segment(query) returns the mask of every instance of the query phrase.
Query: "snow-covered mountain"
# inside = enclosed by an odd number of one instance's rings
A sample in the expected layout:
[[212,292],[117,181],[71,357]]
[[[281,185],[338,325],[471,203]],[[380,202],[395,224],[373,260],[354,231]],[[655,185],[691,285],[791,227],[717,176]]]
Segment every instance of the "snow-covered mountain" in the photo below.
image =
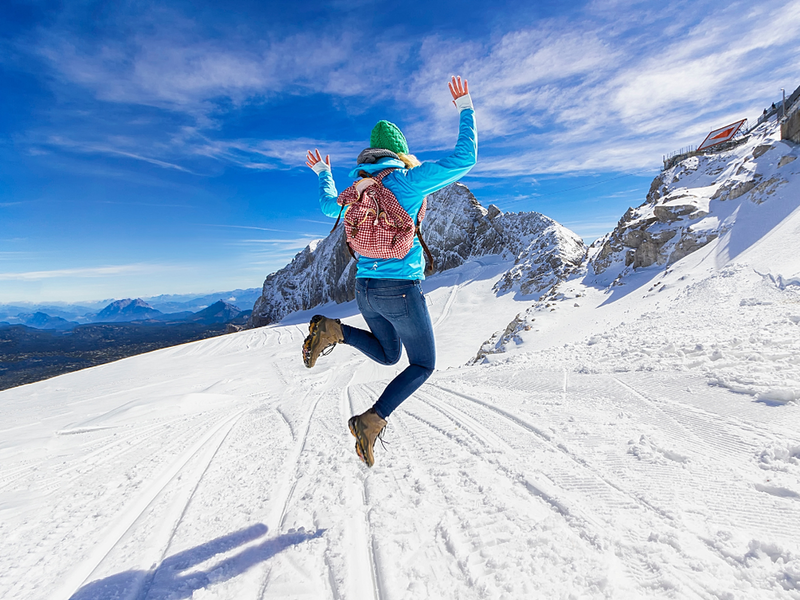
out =
[[537,361],[547,368],[566,365],[587,372],[623,371],[639,369],[690,370],[703,374],[710,382],[768,401],[781,402],[800,400],[800,374],[797,359],[800,353],[800,167],[798,144],[780,139],[780,128],[774,119],[758,126],[731,149],[688,158],[656,177],[643,205],[627,211],[614,230],[590,246],[586,263],[488,339],[476,356],[477,362],[494,360],[493,355],[536,351]]
[[[496,287],[496,293],[515,291],[525,295],[532,295],[547,289],[580,264],[586,249],[582,240],[575,234],[549,218],[537,213],[503,213],[494,205],[484,208],[464,184],[456,183],[429,196],[427,213],[422,227],[424,238],[434,258],[436,272],[448,271],[478,257],[495,256],[514,261],[513,267],[502,276]],[[344,227],[339,227],[327,237],[308,246],[286,267],[268,276],[263,286],[261,297],[256,301],[251,318],[251,326],[261,326],[277,322],[292,312],[309,309],[332,301],[340,303],[352,300],[355,294],[354,282],[355,264],[344,244]]]
[[[662,173],[654,179],[644,204],[625,213],[613,232],[593,244],[589,264],[594,274],[609,272],[622,277],[634,270],[654,265],[668,267],[700,248],[731,231],[739,224],[739,229],[753,229],[753,223],[741,223],[741,211],[759,220],[768,219],[767,224],[775,225],[772,205],[759,210],[750,207],[767,203],[797,173],[795,143],[779,140],[779,130],[773,121],[760,125],[731,150],[690,157]],[[762,233],[769,230],[757,227]],[[790,187],[789,194],[797,193]]]

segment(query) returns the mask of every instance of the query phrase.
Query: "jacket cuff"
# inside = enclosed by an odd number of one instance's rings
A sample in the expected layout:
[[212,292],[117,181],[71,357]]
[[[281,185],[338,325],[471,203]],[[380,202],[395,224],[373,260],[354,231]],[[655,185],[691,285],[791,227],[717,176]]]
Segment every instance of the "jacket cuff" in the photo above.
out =
[[459,111],[460,112],[467,109],[474,109],[473,103],[469,94],[464,95],[458,98],[454,101]]
[[326,171],[331,172],[331,167],[324,161],[320,161],[310,168],[319,176],[321,173]]

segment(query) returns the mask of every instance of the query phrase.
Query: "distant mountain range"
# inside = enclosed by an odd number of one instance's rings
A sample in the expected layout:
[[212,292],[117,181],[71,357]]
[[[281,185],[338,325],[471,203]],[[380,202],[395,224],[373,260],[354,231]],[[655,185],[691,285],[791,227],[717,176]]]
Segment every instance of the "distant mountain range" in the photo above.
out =
[[96,303],[66,304],[0,304],[0,326],[21,325],[37,329],[69,330],[79,325],[94,323],[115,323],[140,321],[226,323],[233,321],[244,312],[248,313],[261,293],[261,288],[253,288],[214,293],[202,296],[192,295],[164,295],[134,299],[106,300]]
[[236,307],[242,311],[251,310],[255,302],[261,296],[261,288],[252,288],[248,289],[239,289],[200,296],[194,295],[163,295],[141,298],[154,308],[164,313],[175,313],[185,311],[196,312],[206,308],[221,300]]
[[0,322],[0,390],[137,354],[240,330],[248,321],[251,311],[243,311],[230,303],[220,300],[196,312],[187,311],[164,314],[140,298],[113,301],[93,316],[94,323],[82,324],[39,312],[17,314],[16,323]]

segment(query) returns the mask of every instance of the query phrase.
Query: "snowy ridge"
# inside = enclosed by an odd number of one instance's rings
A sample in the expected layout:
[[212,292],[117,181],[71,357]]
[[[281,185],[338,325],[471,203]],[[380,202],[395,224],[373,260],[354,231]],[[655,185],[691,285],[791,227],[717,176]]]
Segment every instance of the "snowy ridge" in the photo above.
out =
[[[571,267],[577,266],[585,251],[585,246],[578,236],[547,217],[536,213],[503,213],[495,206],[483,208],[466,186],[457,182],[429,196],[427,213],[422,227],[425,240],[433,256],[437,273],[453,269],[474,258],[496,255],[516,263],[498,284],[497,292],[519,291],[528,295],[540,292],[563,278]],[[256,302],[251,319],[251,326],[261,326],[277,322],[287,315],[299,310],[306,310],[331,302],[341,303],[353,300],[355,293],[354,280],[355,262],[351,260],[343,239],[344,233],[341,225],[326,238],[308,246],[286,267],[268,276],[263,287],[262,295]]]
[[492,360],[495,353],[535,352],[535,361],[547,369],[565,365],[580,372],[614,372],[640,370],[687,370],[704,374],[710,382],[773,404],[800,400],[800,253],[800,163],[796,162],[798,146],[780,140],[778,124],[766,122],[752,132],[748,140],[729,151],[686,159],[655,179],[645,204],[627,212],[614,231],[591,246],[586,264],[484,343],[476,361]]

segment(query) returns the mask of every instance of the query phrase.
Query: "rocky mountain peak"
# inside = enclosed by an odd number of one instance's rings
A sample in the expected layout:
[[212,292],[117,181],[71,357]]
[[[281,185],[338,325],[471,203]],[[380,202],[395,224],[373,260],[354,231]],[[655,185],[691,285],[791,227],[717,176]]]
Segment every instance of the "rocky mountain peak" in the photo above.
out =
[[200,321],[210,323],[226,323],[236,318],[242,311],[237,307],[223,300],[219,300],[208,307],[196,313],[192,318],[193,321]]
[[120,322],[147,319],[163,314],[139,298],[135,299],[129,298],[112,302],[97,314],[94,320],[97,322]]
[[[436,273],[460,266],[470,259],[482,256],[499,255],[515,262],[514,268],[497,283],[496,293],[518,292],[524,294],[537,293],[550,286],[570,269],[578,266],[585,253],[585,247],[579,237],[554,221],[537,213],[503,213],[495,205],[484,208],[467,187],[460,183],[455,183],[429,196],[426,217],[422,226],[424,238],[434,258]],[[309,309],[328,302],[345,302],[354,299],[354,277],[356,264],[349,255],[344,240],[343,228],[339,227],[325,239],[312,243],[296,256],[288,266],[266,277],[261,296],[256,302],[250,322],[250,326],[261,326],[277,322],[291,312]]]

